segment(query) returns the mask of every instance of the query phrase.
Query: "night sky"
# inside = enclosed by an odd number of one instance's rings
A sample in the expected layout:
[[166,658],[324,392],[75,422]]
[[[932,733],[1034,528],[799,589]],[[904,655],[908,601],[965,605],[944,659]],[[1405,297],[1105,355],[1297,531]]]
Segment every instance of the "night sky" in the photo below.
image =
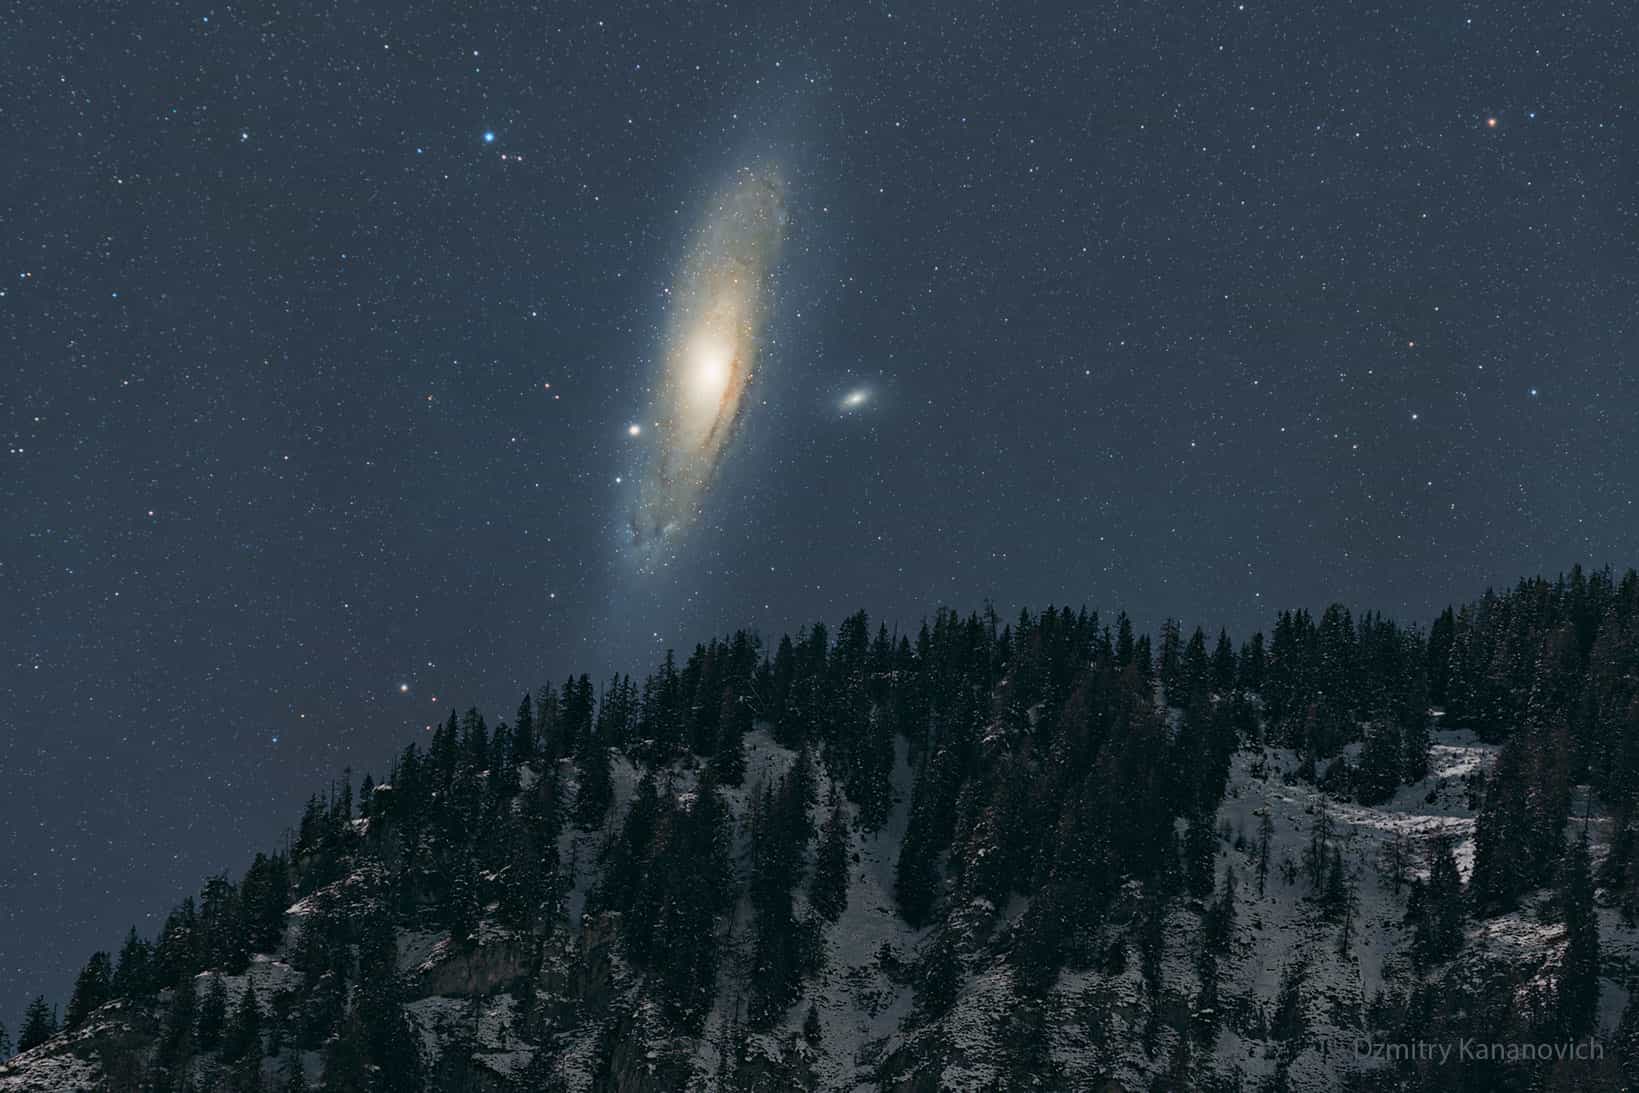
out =
[[[454,705],[508,716],[523,690],[574,672],[647,671],[663,652],[744,625],[770,636],[857,610],[911,627],[936,607],[1078,605],[1249,633],[1283,607],[1344,602],[1414,620],[1521,574],[1639,561],[1639,381],[1636,377],[1639,25],[1627,3],[1436,5],[1197,4],[773,5],[14,5],[0,19],[0,355],[0,1017],[11,1029],[36,991],[61,1001],[85,956],[156,918],[213,871],[239,872],[341,767],[372,771]],[[631,437],[657,389],[672,295],[694,237],[734,172],[756,162],[781,171],[790,221],[771,278],[754,382],[701,512],[653,573],[632,567],[623,546],[646,437]]]

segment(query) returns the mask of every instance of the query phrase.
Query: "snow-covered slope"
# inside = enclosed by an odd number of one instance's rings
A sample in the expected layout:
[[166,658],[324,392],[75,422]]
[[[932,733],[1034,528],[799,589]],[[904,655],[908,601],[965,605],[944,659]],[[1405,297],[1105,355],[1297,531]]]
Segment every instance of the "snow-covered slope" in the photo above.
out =
[[[520,1089],[543,1069],[566,1091],[590,1091],[600,1065],[620,1091],[690,1089],[930,1090],[1224,1088],[1342,1089],[1348,1074],[1390,1064],[1357,1053],[1355,1045],[1372,1036],[1373,999],[1404,997],[1420,981],[1407,952],[1406,881],[1423,867],[1420,853],[1399,881],[1387,864],[1397,840],[1414,848],[1437,832],[1452,835],[1461,872],[1471,868],[1475,803],[1494,749],[1460,730],[1437,733],[1428,776],[1377,808],[1339,802],[1294,777],[1299,758],[1290,751],[1269,748],[1236,752],[1218,818],[1217,889],[1236,876],[1235,930],[1219,970],[1218,1003],[1212,1020],[1200,1011],[1199,960],[1206,900],[1178,900],[1164,922],[1161,989],[1145,981],[1138,950],[1140,884],[1128,882],[1105,917],[1099,948],[1112,954],[1102,967],[1065,971],[1043,999],[1033,1002],[1019,990],[1007,956],[1027,900],[1017,895],[1001,908],[982,900],[952,910],[941,925],[913,931],[896,912],[892,897],[895,863],[907,822],[912,774],[903,739],[898,741],[894,808],[880,831],[851,833],[846,911],[823,931],[823,964],[776,1029],[754,1034],[742,1030],[751,910],[744,898],[723,926],[726,945],[715,1004],[699,1038],[682,1037],[640,1000],[640,976],[619,956],[616,921],[582,914],[596,877],[599,850],[632,798],[640,772],[623,759],[614,768],[615,809],[602,831],[565,830],[558,849],[571,885],[567,924],[545,938],[519,936],[485,921],[474,944],[455,946],[441,930],[424,925],[398,933],[399,968],[408,986],[407,1015],[431,1074],[457,1044],[466,1057],[462,1088]],[[113,1003],[75,1031],[0,1066],[0,1093],[128,1088],[109,1061],[154,1037],[159,1017],[129,1003]],[[1480,975],[1491,960],[1550,980],[1564,939],[1539,892],[1514,913],[1469,924],[1463,953],[1428,977]],[[1339,919],[1327,916],[1299,865],[1323,809],[1357,897],[1345,947]],[[746,783],[724,793],[734,818],[739,869],[748,853],[747,822],[755,795],[791,768],[797,757],[760,730],[748,736]],[[1639,937],[1608,910],[1600,920],[1607,973],[1600,1022],[1609,1031],[1621,1016]],[[300,979],[284,952],[257,956],[244,976],[223,977],[231,1006],[251,982],[263,1003]],[[914,970],[927,959],[958,964],[955,1005],[935,1015],[918,1006]],[[290,907],[287,951],[319,900],[344,904],[369,887],[353,875]],[[1299,1039],[1282,1039],[1271,1029],[1284,986],[1294,982],[1306,1029]],[[680,796],[694,792],[696,772],[679,765],[665,785]],[[1269,820],[1269,867],[1259,892],[1260,828]],[[268,1058],[262,1066],[271,1086],[285,1064]],[[819,799],[825,800],[832,774],[819,764]],[[206,1066],[197,1075],[203,1089],[222,1078]],[[818,1017],[818,1035],[802,1029],[811,1005]],[[309,1052],[302,1064],[316,1078],[319,1057]],[[1593,823],[1597,861],[1605,830]],[[1041,1053],[1031,1054],[1031,1029],[1041,1036]],[[799,887],[797,916],[808,910]],[[813,807],[816,829],[827,810]]]

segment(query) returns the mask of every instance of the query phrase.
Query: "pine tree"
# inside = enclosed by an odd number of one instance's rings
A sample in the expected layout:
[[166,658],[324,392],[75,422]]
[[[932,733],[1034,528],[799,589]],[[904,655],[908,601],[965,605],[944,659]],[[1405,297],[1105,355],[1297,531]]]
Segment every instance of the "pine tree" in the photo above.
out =
[[1397,895],[1406,882],[1411,863],[1412,853],[1412,845],[1410,837],[1405,832],[1397,832],[1383,845],[1378,861],[1379,874],[1389,882],[1390,890]]
[[1302,984],[1309,970],[1302,960],[1284,967],[1269,1030],[1271,1038],[1283,1041],[1289,1054],[1294,1053],[1301,1046],[1307,1027],[1302,990]]
[[193,1054],[196,1042],[195,1025],[198,1009],[195,979],[192,974],[184,974],[175,983],[158,1054],[161,1065],[168,1069],[178,1066]]
[[1358,905],[1358,897],[1353,884],[1348,884],[1343,892],[1341,910],[1342,924],[1339,936],[1339,955],[1347,959],[1351,953],[1355,932],[1355,921]]
[[1162,622],[1160,651],[1158,656],[1157,673],[1164,690],[1167,703],[1172,706],[1179,706],[1186,697],[1181,686],[1182,678],[1182,648],[1181,625],[1177,619],[1168,618]]
[[[1531,765],[1526,734],[1520,733],[1504,744],[1486,781],[1485,797],[1475,825],[1475,860],[1470,884],[1476,906],[1484,912],[1511,908],[1520,893],[1536,883],[1540,875],[1540,864],[1532,848],[1536,841],[1533,831],[1532,802],[1538,796],[1532,784]],[[1554,829],[1557,833],[1564,828],[1562,816]]]
[[[322,1050],[322,1072],[319,1093],[370,1093],[370,1067],[358,1022],[350,1019],[343,1024],[339,1031],[324,1042]],[[457,1045],[451,1045],[446,1055],[455,1055],[460,1051]],[[454,1089],[466,1089],[470,1087],[460,1082],[451,1082]]]
[[936,931],[936,936],[917,966],[915,1003],[926,1015],[935,1016],[947,1012],[955,1003],[964,972],[955,938],[950,930]]
[[1350,886],[1340,848],[1333,847],[1321,896],[1322,906],[1327,918],[1334,918],[1343,912],[1350,897]]
[[1418,708],[1410,711],[1410,716],[1404,721],[1401,742],[1401,780],[1408,784],[1414,784],[1428,775],[1431,743],[1427,710]]
[[1309,878],[1311,888],[1318,892],[1326,880],[1326,871],[1330,861],[1329,849],[1333,826],[1326,800],[1321,797],[1312,822],[1309,841],[1303,852],[1303,864]]
[[489,730],[485,719],[475,707],[470,707],[462,719],[461,730],[461,749],[465,764],[475,772],[487,769],[489,762]]
[[752,854],[749,896],[754,908],[751,999],[748,1013],[753,1026],[766,1029],[778,1021],[796,996],[801,979],[812,969],[818,953],[815,925],[796,921],[790,891],[801,879],[803,852],[811,828],[808,812],[813,772],[805,746],[789,775],[754,799],[752,815]]
[[1375,805],[1387,800],[1399,786],[1406,764],[1402,737],[1398,725],[1389,719],[1373,723],[1367,728],[1357,770],[1356,782],[1358,799],[1364,804]]
[[1213,689],[1220,694],[1226,693],[1233,688],[1237,673],[1236,654],[1226,630],[1221,629],[1212,658],[1212,677]]
[[849,838],[846,816],[839,800],[834,805],[830,816],[824,826],[809,889],[809,900],[816,912],[829,921],[835,922],[847,907]]
[[0,1022],[0,1062],[6,1061],[12,1054],[12,1044],[8,1033],[5,1024]]
[[730,840],[726,807],[708,766],[696,788],[691,805],[684,810],[669,793],[668,820],[677,837],[667,841],[655,862],[654,876],[649,881],[653,896],[644,915],[654,924],[648,954],[659,979],[659,993],[673,1018],[697,1035],[714,996],[719,957],[719,938],[715,919],[732,895],[732,871],[729,855]]
[[894,894],[902,916],[913,926],[920,927],[927,922],[936,896],[939,882],[936,836],[939,784],[937,765],[924,759],[914,787],[909,819],[895,870]]
[[479,879],[471,855],[463,855],[461,861],[456,865],[447,907],[447,919],[451,933],[451,940],[457,945],[465,945],[477,931],[480,916],[479,889]]
[[359,794],[359,804],[358,809],[360,818],[366,819],[370,818],[374,801],[376,785],[372,776],[367,772],[361,784]]
[[64,1031],[80,1027],[91,1013],[111,998],[111,962],[108,952],[96,952],[88,961],[77,977],[64,1019]]
[[1426,648],[1426,659],[1429,703],[1436,706],[1445,706],[1448,701],[1448,687],[1451,671],[1451,654],[1455,639],[1456,621],[1452,607],[1447,606],[1431,627]]
[[215,1049],[221,1041],[227,1022],[227,1005],[225,985],[222,975],[213,975],[200,1003],[197,1028],[199,1050],[208,1051]]
[[1226,870],[1224,886],[1220,895],[1209,908],[1203,923],[1204,944],[1208,951],[1218,954],[1228,953],[1234,935],[1236,916],[1236,882],[1234,869]]
[[1420,880],[1413,881],[1406,917],[1414,926],[1413,953],[1420,966],[1440,962],[1455,954],[1463,944],[1463,892],[1450,837],[1443,834],[1432,839],[1428,847],[1429,877],[1426,885]]
[[719,784],[736,787],[743,783],[746,771],[746,757],[744,737],[750,726],[751,721],[749,708],[741,697],[736,695],[732,688],[724,688],[718,718],[718,734],[711,759]]
[[1569,1037],[1576,1038],[1591,1032],[1597,1015],[1599,999],[1600,949],[1599,931],[1589,856],[1587,834],[1584,830],[1573,844],[1566,859],[1561,890],[1567,933],[1567,945],[1559,983],[1559,1011]]
[[1240,688],[1252,691],[1260,691],[1263,685],[1266,659],[1264,636],[1261,632],[1256,632],[1243,647],[1237,662],[1238,676],[1237,681]]
[[510,761],[514,766],[524,764],[533,760],[536,754],[536,729],[533,705],[530,694],[526,691],[521,700],[515,715],[511,740],[511,750]]
[[57,1024],[43,996],[37,996],[29,1005],[25,1011],[23,1021],[19,1030],[16,1048],[18,1053],[26,1052],[50,1039],[57,1031]]
[[[230,974],[237,974],[244,967],[249,955],[242,925],[242,910],[239,890],[225,876],[219,875],[208,879],[202,889],[199,907],[199,926],[203,948],[203,967],[222,969]],[[345,795],[345,808],[351,810],[351,790]],[[338,801],[335,815],[339,815],[344,802]],[[338,821],[334,826],[338,831],[343,823]]]
[[575,754],[576,767],[579,772],[579,788],[575,806],[576,821],[583,829],[592,830],[601,824],[613,797],[612,769],[608,745],[592,731],[586,731],[580,738],[580,744]]
[[417,1045],[402,1008],[403,999],[397,972],[397,949],[391,925],[385,916],[376,915],[365,924],[359,944],[359,984],[355,994],[354,1022],[373,1076],[372,1088],[394,1093],[421,1089],[422,1067]]
[[1270,865],[1271,845],[1274,828],[1271,809],[1266,803],[1260,816],[1257,861],[1258,893],[1261,898],[1265,894],[1267,878]]
[[1210,814],[1191,817],[1186,829],[1184,848],[1186,885],[1193,895],[1204,897],[1211,894],[1215,886],[1216,858],[1216,837]]
[[631,909],[650,871],[648,867],[651,847],[659,820],[660,806],[653,772],[646,771],[638,783],[632,803],[621,821],[619,830],[602,852],[603,875],[587,897],[587,911],[594,914],[606,910],[625,912]]
[[238,904],[241,922],[239,932],[242,936],[241,945],[252,952],[272,953],[283,943],[285,931],[285,911],[290,903],[290,874],[288,860],[281,854],[268,855],[257,854],[240,887]]
[[261,1055],[260,1016],[254,987],[247,981],[246,988],[242,995],[229,1024],[222,1048],[223,1060],[230,1062],[245,1058],[259,1059]]

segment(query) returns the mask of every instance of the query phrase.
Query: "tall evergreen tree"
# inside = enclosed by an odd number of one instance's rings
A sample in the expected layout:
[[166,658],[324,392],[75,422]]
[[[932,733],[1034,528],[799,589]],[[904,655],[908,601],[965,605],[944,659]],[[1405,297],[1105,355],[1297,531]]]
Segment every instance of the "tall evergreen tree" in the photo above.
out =
[[1276,1005],[1270,1021],[1270,1037],[1284,1042],[1288,1053],[1294,1053],[1301,1047],[1308,1025],[1302,989],[1302,985],[1308,973],[1307,965],[1301,960],[1284,967],[1276,997]]
[[227,1004],[225,984],[222,975],[212,975],[199,1008],[197,1027],[198,1047],[204,1051],[214,1050],[221,1042],[227,1026]]
[[1215,885],[1217,841],[1210,813],[1191,817],[1186,828],[1184,846],[1186,886],[1192,894],[1201,898],[1211,895]]
[[1463,892],[1450,837],[1442,834],[1431,840],[1428,849],[1429,877],[1426,885],[1419,879],[1413,882],[1406,917],[1414,926],[1413,955],[1420,965],[1440,962],[1455,954],[1463,944]]
[[829,921],[836,921],[847,907],[849,838],[846,816],[839,800],[833,806],[831,814],[824,825],[809,890],[809,899],[816,912]]
[[1260,897],[1265,896],[1267,879],[1269,871],[1274,827],[1271,808],[1266,804],[1261,810],[1257,849],[1257,865],[1258,893]]
[[1567,931],[1567,944],[1558,987],[1559,1010],[1567,1035],[1574,1038],[1588,1034],[1594,1027],[1599,1004],[1600,938],[1586,830],[1572,844],[1566,857],[1560,893]]
[[1161,640],[1157,666],[1157,675],[1165,692],[1168,705],[1179,706],[1186,696],[1182,685],[1183,653],[1183,642],[1181,634],[1181,625],[1177,619],[1168,618],[1163,621],[1161,631]]
[[57,1023],[43,996],[38,996],[27,1006],[19,1031],[16,1046],[17,1053],[26,1052],[44,1043],[57,1033]]
[[937,764],[924,760],[916,780],[906,832],[895,867],[894,894],[901,913],[912,926],[921,926],[928,920],[939,882],[937,837],[938,783]]
[[1334,919],[1343,913],[1351,898],[1351,887],[1342,856],[1341,849],[1334,846],[1331,851],[1330,860],[1326,870],[1326,876],[1321,893],[1321,905],[1327,917]]
[[241,995],[228,1026],[222,1045],[222,1057],[227,1063],[243,1059],[260,1059],[262,1048],[260,1014],[254,986],[247,981],[246,988]]
[[1259,631],[1253,635],[1244,646],[1237,660],[1238,684],[1243,690],[1259,691],[1263,688],[1266,657],[1264,635]]
[[1234,936],[1236,917],[1236,879],[1234,869],[1226,870],[1224,885],[1219,896],[1209,907],[1203,922],[1203,943],[1208,950],[1216,954],[1224,954],[1228,952]]
[[91,1013],[111,998],[112,969],[109,953],[97,952],[92,955],[77,977],[63,1021],[65,1031],[80,1027]]
[[1475,904],[1484,913],[1512,908],[1521,893],[1549,880],[1563,850],[1563,832],[1569,813],[1568,738],[1562,723],[1554,725],[1540,722],[1514,735],[1504,743],[1486,783],[1485,797],[1476,822],[1474,867],[1470,883]]
[[372,1080],[370,1088],[388,1093],[411,1093],[422,1088],[422,1066],[416,1038],[407,1021],[402,1006],[404,999],[397,971],[396,943],[390,922],[378,914],[365,924],[359,943],[359,984],[355,994],[353,1022],[364,1055],[369,1061]]
[[516,711],[512,730],[510,763],[517,765],[532,761],[536,754],[536,729],[533,703],[529,693],[525,692]]
[[1226,630],[1221,630],[1212,657],[1212,682],[1213,690],[1220,693],[1226,693],[1233,688],[1237,674],[1237,663],[1234,648]]
[[1311,825],[1309,840],[1303,851],[1303,863],[1312,889],[1319,893],[1327,878],[1327,872],[1331,862],[1330,852],[1333,823],[1326,800],[1322,797],[1319,801]]
[[625,912],[631,908],[646,875],[653,841],[660,816],[660,804],[653,772],[646,771],[637,784],[632,803],[621,820],[619,830],[602,851],[602,875],[588,896],[587,907],[589,914],[607,910]]
[[136,929],[132,925],[122,946],[110,983],[110,991],[114,997],[135,998],[143,996],[151,991],[151,946],[137,935]]
[[463,855],[455,867],[446,908],[446,919],[450,929],[451,939],[456,945],[464,945],[472,939],[478,928],[481,910],[478,873],[472,855]]
[[1401,782],[1407,763],[1403,739],[1398,725],[1388,718],[1372,723],[1365,731],[1365,740],[1360,755],[1356,777],[1357,795],[1361,803],[1376,805],[1391,797]]
[[579,773],[579,787],[575,804],[575,820],[582,828],[593,829],[601,824],[613,797],[612,767],[608,744],[593,732],[587,731],[581,735],[579,745],[575,754],[576,766]]
[[194,976],[187,973],[177,980],[172,990],[171,1004],[168,1010],[157,1054],[157,1061],[165,1071],[175,1071],[193,1054],[196,1045],[195,1026],[198,1010],[198,1001]]

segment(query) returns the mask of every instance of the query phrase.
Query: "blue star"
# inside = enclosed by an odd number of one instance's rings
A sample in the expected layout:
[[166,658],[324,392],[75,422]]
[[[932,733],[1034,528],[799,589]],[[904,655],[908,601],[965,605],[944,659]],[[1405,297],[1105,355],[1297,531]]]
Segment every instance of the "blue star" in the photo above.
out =
[[495,139],[495,133],[492,131],[484,131],[482,138],[485,144],[493,143]]

